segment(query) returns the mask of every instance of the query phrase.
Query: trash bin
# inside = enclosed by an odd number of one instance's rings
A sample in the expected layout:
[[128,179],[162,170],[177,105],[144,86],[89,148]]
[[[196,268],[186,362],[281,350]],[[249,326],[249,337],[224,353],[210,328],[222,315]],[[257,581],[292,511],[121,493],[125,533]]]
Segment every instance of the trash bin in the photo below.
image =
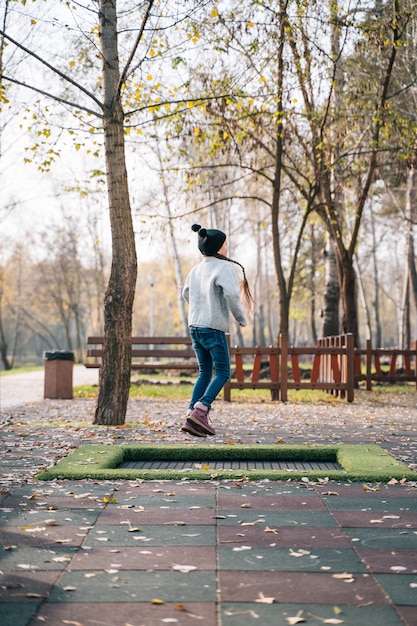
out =
[[44,368],[45,373],[44,380],[44,398],[55,399],[73,399],[73,373],[74,353],[69,351],[60,350],[56,351],[45,352],[44,359],[45,357]]

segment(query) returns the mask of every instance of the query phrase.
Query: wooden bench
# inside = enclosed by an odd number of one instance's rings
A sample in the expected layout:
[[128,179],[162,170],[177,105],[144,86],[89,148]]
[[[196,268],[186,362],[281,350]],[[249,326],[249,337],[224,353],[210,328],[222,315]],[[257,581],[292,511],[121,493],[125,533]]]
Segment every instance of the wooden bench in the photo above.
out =
[[[194,351],[191,346],[191,341],[190,337],[186,336],[177,337],[173,336],[145,337],[137,336],[131,338],[132,350],[132,357],[131,368],[134,370],[198,370],[198,365],[196,360]],[[87,338],[87,361],[83,364],[88,368],[100,368],[103,352],[104,336],[91,336]]]

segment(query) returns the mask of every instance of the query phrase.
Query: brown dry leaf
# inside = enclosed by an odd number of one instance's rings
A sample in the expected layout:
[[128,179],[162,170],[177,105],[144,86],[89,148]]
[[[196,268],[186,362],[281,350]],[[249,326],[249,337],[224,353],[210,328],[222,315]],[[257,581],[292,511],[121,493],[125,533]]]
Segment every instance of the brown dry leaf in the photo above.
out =
[[38,599],[46,597],[38,593],[33,592],[29,592],[25,594],[25,597],[29,598],[33,598]]
[[328,492],[323,492],[322,496],[339,496],[339,493],[335,491],[326,491]]
[[398,484],[399,481],[397,479],[393,478],[389,480],[387,484],[389,485]]
[[273,597],[265,597],[263,593],[261,592],[259,592],[259,597],[254,601],[257,603],[273,604],[275,602],[275,598]]
[[182,526],[188,525],[183,521],[174,521],[176,520],[169,522],[165,522],[164,525]]
[[84,626],[83,623],[77,621],[69,620],[63,620],[62,623],[65,624],[73,626]]
[[371,487],[365,484],[364,483],[363,488],[366,491],[379,491],[380,489],[380,487],[378,485],[374,487]]
[[252,508],[252,505],[249,503],[244,503],[240,505],[240,508],[244,509],[245,508]]
[[278,533],[280,532],[276,529],[271,528],[267,527],[266,527],[264,531],[266,533],[280,534]]

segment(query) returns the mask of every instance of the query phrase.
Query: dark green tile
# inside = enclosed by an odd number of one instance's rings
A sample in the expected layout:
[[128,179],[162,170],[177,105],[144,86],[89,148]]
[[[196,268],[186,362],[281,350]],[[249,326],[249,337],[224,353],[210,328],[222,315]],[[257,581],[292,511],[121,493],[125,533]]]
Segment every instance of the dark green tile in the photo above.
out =
[[357,497],[347,498],[345,497],[323,496],[323,499],[326,503],[329,509],[333,511],[358,511],[393,512],[397,513],[404,512],[413,512],[417,511],[417,498],[401,498],[389,499],[386,495],[379,498]]
[[87,546],[134,546],[159,545],[163,546],[167,545],[176,546],[212,546],[216,544],[216,528],[214,525],[206,526],[202,525],[192,526],[185,525],[177,526],[173,525],[133,526],[131,528],[140,528],[140,531],[130,532],[128,525],[114,526],[96,526],[89,532],[84,545]]
[[0,606],[0,622],[1,626],[27,626],[32,617],[37,611],[38,604],[2,603]]
[[317,624],[324,623],[324,620],[338,619],[342,621],[345,626],[371,626],[377,624],[385,626],[405,626],[394,610],[388,606],[373,606],[363,607],[341,605],[336,608],[340,612],[335,612],[332,606],[308,604],[273,604],[269,605],[257,603],[222,603],[221,608],[221,619],[222,626],[254,626],[254,624],[280,626],[288,626],[288,618],[297,616],[301,612],[301,616],[307,624]]
[[127,570],[122,572],[112,573],[92,570],[88,572],[65,572],[60,579],[58,584],[54,587],[49,598],[49,602],[89,602],[93,599],[97,602],[149,602],[153,599],[159,599],[165,602],[216,602],[216,573],[211,571],[194,571],[187,573],[161,571],[157,572],[147,572]]
[[0,569],[3,571],[30,571],[34,572],[38,571],[59,570],[65,569],[68,565],[73,557],[77,549],[62,548],[58,547],[50,549],[35,547],[16,547],[15,549],[7,550],[1,550],[0,555]]
[[57,526],[71,525],[88,526],[94,524],[97,520],[101,512],[101,509],[70,509],[55,511],[57,510],[49,511],[41,509],[39,510],[22,511],[20,510],[11,512],[7,511],[0,512],[0,525],[14,526],[18,526],[22,528],[31,527],[42,526],[45,520],[54,520]]
[[317,549],[305,550],[297,548],[253,547],[246,545],[234,547],[223,547],[219,549],[220,563],[220,569],[224,570],[269,571],[341,572],[346,571],[357,573],[364,573],[368,570],[360,561],[353,549]]
[[400,550],[417,550],[417,534],[413,531],[400,528],[378,528],[346,528],[342,531],[351,540],[353,547]]
[[375,578],[390,597],[394,604],[410,606],[417,606],[417,575],[391,574],[376,574]]
[[148,495],[150,494],[133,496],[129,495],[120,495],[115,492],[114,497],[118,502],[107,505],[111,508],[115,507],[130,510],[135,508],[140,510],[157,509],[213,509],[216,505],[216,499],[215,495],[204,494],[188,495],[179,495],[171,496],[162,494]]

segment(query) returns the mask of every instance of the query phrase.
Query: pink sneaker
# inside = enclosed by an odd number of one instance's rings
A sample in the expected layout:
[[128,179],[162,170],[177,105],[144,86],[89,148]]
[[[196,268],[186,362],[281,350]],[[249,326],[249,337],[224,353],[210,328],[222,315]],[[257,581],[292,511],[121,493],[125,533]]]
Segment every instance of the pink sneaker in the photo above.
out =
[[191,435],[197,437],[206,438],[207,434],[201,429],[196,425],[192,423],[187,419],[181,429],[184,432],[186,432]]
[[187,422],[190,422],[198,428],[199,426],[205,434],[211,436],[215,435],[215,430],[209,423],[209,408],[201,403],[202,402],[197,402],[195,405],[193,410],[187,418]]

